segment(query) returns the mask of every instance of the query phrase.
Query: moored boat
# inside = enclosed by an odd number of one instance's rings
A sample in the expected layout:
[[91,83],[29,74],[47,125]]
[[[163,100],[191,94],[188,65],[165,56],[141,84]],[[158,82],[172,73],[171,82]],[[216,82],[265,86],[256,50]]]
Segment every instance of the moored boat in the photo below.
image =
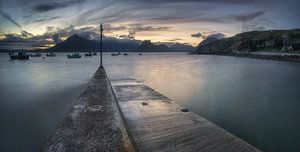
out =
[[81,55],[77,52],[78,53],[74,53],[70,55],[69,53],[67,56],[69,58],[81,58]]
[[41,57],[43,55],[40,53],[36,53],[34,54],[30,54],[30,57]]
[[45,55],[48,57],[52,57],[56,56],[56,54],[52,52],[50,52]]
[[10,57],[11,60],[28,60],[29,59],[29,55],[24,52],[19,52],[16,54],[11,54]]
[[91,57],[92,55],[92,53],[90,52],[83,55],[86,56]]
[[122,54],[119,52],[117,53],[112,53],[111,56],[117,56]]

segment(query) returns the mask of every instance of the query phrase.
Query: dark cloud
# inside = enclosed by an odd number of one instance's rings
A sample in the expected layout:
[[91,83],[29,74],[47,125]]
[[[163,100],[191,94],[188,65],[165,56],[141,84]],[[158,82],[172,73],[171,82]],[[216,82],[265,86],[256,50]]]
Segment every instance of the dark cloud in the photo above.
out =
[[242,32],[255,31],[260,31],[270,29],[275,25],[273,21],[267,18],[262,18],[258,19],[255,19],[247,22],[243,22],[242,25]]
[[225,38],[225,35],[221,33],[216,33],[209,35],[205,38],[214,38],[221,39]]
[[200,33],[196,33],[190,35],[192,36],[190,37],[201,38],[205,39],[206,37],[206,36],[199,32]]
[[33,22],[37,22],[35,23],[40,22],[49,21],[61,18],[59,16],[55,16],[54,17],[44,18],[31,21]]
[[213,32],[204,32],[202,33],[198,32],[200,33],[191,34],[191,37],[200,38],[205,39],[210,38],[214,38],[221,39],[225,38],[225,35],[221,33]]
[[21,36],[23,37],[27,37],[25,38],[29,37],[33,37],[34,35],[33,34],[23,30],[21,32]]
[[238,15],[233,15],[234,19],[237,21],[244,22],[256,19],[256,18],[261,16],[266,13],[263,11],[259,11],[257,12],[250,13]]
[[110,24],[104,24],[103,27],[106,33],[107,32],[111,32],[120,31],[127,30],[127,27],[125,26],[114,26]]
[[155,31],[170,31],[172,27],[163,26],[159,27],[145,26],[144,26],[141,24],[133,24],[129,25],[128,29],[129,35],[128,33],[128,38],[133,39],[135,38],[136,33],[140,32]]
[[165,26],[161,27],[156,27],[148,26],[144,26],[140,24],[135,24],[131,25],[128,26],[130,26],[129,29],[129,30],[137,32],[146,31],[168,31],[172,28],[170,27]]
[[52,38],[55,44],[62,42],[61,41],[60,37],[58,33],[55,33]]
[[47,45],[53,43],[46,39],[44,35],[42,36],[24,37],[22,36],[24,35],[12,34],[5,34],[4,36],[5,38],[0,40],[0,48],[9,49],[20,49],[24,47],[24,49],[42,48],[46,47]]
[[6,13],[0,8],[0,14],[6,19],[16,26],[20,28],[22,28],[20,24],[15,21],[10,15]]
[[170,38],[172,39],[168,39],[167,41],[174,42],[180,41],[184,41],[184,39],[180,38]]
[[52,45],[56,44],[60,42],[62,37],[68,37],[75,34],[88,39],[97,40],[99,36],[99,33],[97,33],[97,29],[92,27],[88,27],[76,28],[72,25],[65,28],[59,28],[52,26],[47,27],[47,32],[41,35],[34,35],[28,32],[24,31],[21,32],[21,34],[3,34],[4,38],[0,40],[0,48],[13,49],[19,49],[24,46],[25,49],[46,48],[50,45]]
[[231,15],[234,19],[235,20],[242,23],[241,28],[242,32],[252,31],[255,30],[259,31],[264,30],[270,27],[273,23],[270,19],[266,18],[263,17],[265,13],[265,11],[259,11],[255,12],[236,15]]
[[42,4],[38,4],[32,7],[32,9],[33,11],[41,13],[42,12],[46,12],[57,9],[66,7],[76,4],[81,3],[87,1],[85,0],[69,0],[69,1],[53,2],[46,3]]
[[[217,3],[222,3],[237,4],[247,4],[252,3],[259,0],[185,0],[185,2],[202,2]],[[128,0],[131,1],[148,2],[154,2],[167,3],[182,2],[182,0]]]

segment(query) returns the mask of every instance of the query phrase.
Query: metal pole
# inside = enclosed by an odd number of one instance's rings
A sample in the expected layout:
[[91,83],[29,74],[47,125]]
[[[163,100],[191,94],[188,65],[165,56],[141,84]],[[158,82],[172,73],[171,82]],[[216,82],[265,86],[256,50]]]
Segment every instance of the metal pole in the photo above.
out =
[[103,46],[102,41],[103,29],[102,22],[100,25],[100,67],[103,67],[102,62],[102,53],[103,51],[102,52],[103,47],[101,46]]

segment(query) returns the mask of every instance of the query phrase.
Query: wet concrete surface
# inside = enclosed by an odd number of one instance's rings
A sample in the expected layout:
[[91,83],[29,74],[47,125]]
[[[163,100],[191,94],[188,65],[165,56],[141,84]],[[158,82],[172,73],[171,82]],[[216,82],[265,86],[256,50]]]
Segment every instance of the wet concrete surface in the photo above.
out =
[[171,152],[181,151],[198,152],[206,151],[219,152],[228,151],[233,152],[237,151],[250,152],[261,151],[226,131],[200,116],[191,112],[187,109],[174,103],[172,100],[149,87],[132,79],[114,80],[110,82],[103,68],[99,68],[92,79],[89,83],[87,88],[79,97],[73,108],[69,111],[64,120],[53,133],[41,151],[49,152],[72,151],[110,151],[117,152],[122,151],[158,152],[156,151]]
[[222,152],[226,151],[231,152],[253,152],[260,151],[251,145],[219,127],[211,122],[200,116],[191,112],[187,109],[176,104],[170,99],[147,86],[132,79],[117,80],[111,81],[121,112],[126,123],[126,127],[129,134],[138,151],[145,152],[159,151],[170,152],[180,151],[197,152],[207,151],[212,152]]
[[67,114],[65,119],[53,133],[41,151],[49,152],[72,151],[111,151],[115,152],[122,151],[135,151],[129,139],[117,106],[109,81],[103,68],[99,68],[94,75],[92,79],[89,83],[87,89],[79,96],[77,101],[71,110]]

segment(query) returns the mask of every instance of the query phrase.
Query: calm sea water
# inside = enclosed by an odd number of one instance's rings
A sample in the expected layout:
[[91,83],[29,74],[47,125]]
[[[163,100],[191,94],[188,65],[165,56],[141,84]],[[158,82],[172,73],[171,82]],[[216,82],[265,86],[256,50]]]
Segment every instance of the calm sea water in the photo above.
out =
[[[265,151],[300,151],[300,63],[294,63],[253,59],[221,56],[194,56],[183,53],[146,53],[142,56],[133,53],[128,56],[120,56],[116,57],[109,54],[104,54],[104,65],[110,79],[135,78],[143,82],[196,113],[197,113],[246,141]],[[52,58],[46,58],[43,62],[42,58],[32,58],[27,61],[10,61],[8,54],[0,54],[0,151],[38,151],[52,132],[64,118],[78,96],[85,88],[88,82],[99,65],[99,57],[83,57],[79,59],[67,59],[65,54],[61,53]]]

